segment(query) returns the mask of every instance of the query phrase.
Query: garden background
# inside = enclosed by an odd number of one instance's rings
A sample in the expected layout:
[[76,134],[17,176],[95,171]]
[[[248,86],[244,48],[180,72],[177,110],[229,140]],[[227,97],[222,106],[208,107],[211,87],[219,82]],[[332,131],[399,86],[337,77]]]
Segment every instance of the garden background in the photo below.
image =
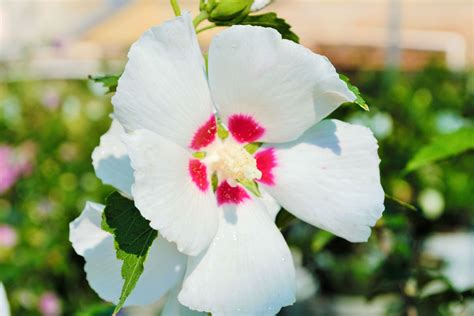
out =
[[[370,127],[379,141],[382,184],[387,194],[385,214],[377,224],[368,243],[352,244],[301,222],[293,222],[282,230],[293,249],[298,275],[298,304],[281,310],[282,315],[474,315],[474,159],[471,149],[444,159],[418,165],[410,162],[423,147],[438,141],[433,151],[450,151],[457,141],[472,144],[474,111],[474,3],[466,0],[275,0],[265,11],[274,11],[292,25],[302,44],[327,57],[360,88],[371,112],[345,105],[330,116]],[[91,153],[110,124],[111,95],[101,84],[88,79],[88,75],[121,74],[129,45],[147,28],[174,17],[168,1],[154,0],[42,0],[1,0],[0,8],[0,281],[4,283],[13,315],[110,315],[111,306],[101,301],[88,285],[83,270],[83,259],[75,254],[68,240],[68,223],[80,214],[86,200],[101,202],[113,189],[96,179],[91,162]],[[126,315],[157,315],[160,302],[147,309],[124,309]],[[218,28],[198,35],[204,52]],[[197,14],[198,1],[180,0],[181,7]]]

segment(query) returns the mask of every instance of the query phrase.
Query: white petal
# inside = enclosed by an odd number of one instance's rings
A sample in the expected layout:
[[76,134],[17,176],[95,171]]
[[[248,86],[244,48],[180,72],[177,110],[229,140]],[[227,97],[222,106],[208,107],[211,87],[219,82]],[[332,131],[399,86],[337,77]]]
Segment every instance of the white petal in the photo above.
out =
[[209,187],[205,192],[200,190],[192,180],[189,171],[189,160],[193,157],[185,149],[152,132],[145,130],[139,130],[125,137],[134,170],[135,183],[132,187],[132,193],[137,207],[143,216],[149,220],[151,226],[159,231],[161,235],[169,240],[177,243],[179,251],[191,255],[196,255],[208,246],[217,231],[218,220],[216,199]]
[[251,11],[253,12],[258,11],[262,9],[268,5],[273,1],[271,0],[254,0],[254,1],[251,7]]
[[225,206],[220,212],[220,220],[218,232],[210,247],[203,253],[196,257],[189,257],[187,273],[184,281],[182,290],[178,297],[180,302],[194,310],[207,311],[216,316],[221,315],[274,315],[284,306],[291,305],[295,299],[295,272],[289,248],[280,232],[274,224],[262,204],[257,201],[248,200],[237,206]]
[[[70,240],[76,252],[86,260],[85,269],[89,284],[102,299],[116,304],[119,299],[123,282],[121,275],[122,261],[116,258],[113,236],[100,228],[102,214],[104,206],[99,204],[88,202],[82,214],[70,224]],[[186,263],[186,257],[177,251],[176,246],[159,237],[152,245],[144,265],[144,271],[135,288],[127,300],[125,306],[151,304],[182,280]]]
[[265,206],[266,209],[272,221],[275,221],[276,217],[280,211],[281,207],[278,203],[264,188],[260,188],[261,197],[261,201]]
[[214,102],[224,123],[234,114],[242,114],[250,116],[266,130],[260,141],[269,142],[282,142],[294,140],[310,127],[333,111],[343,102],[354,100],[355,96],[338,76],[334,68],[327,58],[313,53],[309,49],[288,40],[282,40],[280,34],[273,29],[249,26],[234,26],[218,34],[212,42],[209,51],[209,82]]
[[119,81],[116,93],[112,100],[115,111],[115,116],[127,130],[132,130],[144,128],[155,132],[183,146],[187,147],[191,142],[194,134],[209,118],[212,114],[212,104],[206,79],[204,62],[189,13],[183,13],[183,15],[149,30],[132,46],[128,55],[129,60]]
[[9,316],[10,316],[10,309],[8,300],[5,289],[3,285],[4,284],[0,282],[0,315]]
[[146,261],[144,265],[144,270],[135,288],[127,300],[128,305],[144,305],[149,304],[158,299],[182,281],[186,267],[186,256],[178,251],[175,244],[169,242],[164,238],[160,236],[154,242],[151,247]]
[[200,312],[191,310],[185,306],[179,303],[177,296],[182,286],[180,285],[171,290],[166,300],[166,303],[160,315],[161,316],[206,316],[209,314],[206,312]]
[[77,254],[84,256],[87,251],[96,247],[111,235],[101,229],[102,213],[103,213],[104,205],[91,202],[86,202],[86,206],[80,216],[70,223],[69,227],[70,233],[69,238]]
[[100,138],[100,144],[93,151],[92,156],[93,164],[97,177],[101,179],[103,183],[111,185],[117,189],[131,196],[131,186],[133,183],[133,169],[131,168],[130,161],[126,148],[122,141],[121,137],[125,133],[123,128],[117,120],[113,119],[110,129]]
[[370,229],[380,217],[384,208],[384,193],[380,183],[378,148],[376,140],[369,129],[335,120],[325,120],[306,132],[302,137],[293,143],[276,145],[276,153],[277,167],[273,170],[275,178],[275,186],[263,185],[270,194],[286,209],[301,219],[311,224],[331,232],[352,242],[366,241],[370,235]]

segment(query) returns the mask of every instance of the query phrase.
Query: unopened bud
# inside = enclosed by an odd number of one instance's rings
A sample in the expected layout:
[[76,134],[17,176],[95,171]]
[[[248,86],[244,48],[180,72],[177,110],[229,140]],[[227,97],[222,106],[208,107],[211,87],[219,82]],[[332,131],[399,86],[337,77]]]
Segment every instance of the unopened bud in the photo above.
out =
[[214,22],[223,22],[243,18],[247,16],[253,3],[253,0],[208,0],[206,3],[206,10],[209,15],[209,21]]

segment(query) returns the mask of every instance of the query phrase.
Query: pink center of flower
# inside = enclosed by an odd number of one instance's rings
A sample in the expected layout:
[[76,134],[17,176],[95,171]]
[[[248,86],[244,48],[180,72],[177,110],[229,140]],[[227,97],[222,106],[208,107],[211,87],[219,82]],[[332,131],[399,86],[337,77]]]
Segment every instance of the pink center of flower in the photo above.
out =
[[208,179],[207,176],[207,168],[205,164],[204,164],[200,161],[196,159],[193,159],[189,161],[189,167],[188,165],[190,175],[191,175],[192,180],[200,190],[204,192],[208,189],[209,185]]
[[214,115],[212,115],[207,122],[202,125],[195,133],[190,146],[193,150],[198,150],[209,145],[215,140],[217,127],[216,126],[216,121]]
[[219,206],[226,204],[239,204],[245,200],[251,198],[248,194],[241,186],[237,185],[233,187],[229,185],[228,181],[223,181],[217,188],[216,193],[217,201]]
[[275,181],[273,172],[273,168],[277,166],[276,157],[274,152],[274,148],[268,148],[261,151],[257,152],[255,156],[257,167],[261,172],[262,174],[261,178],[256,181],[263,183],[267,185],[274,185]]
[[260,125],[249,115],[240,114],[236,114],[229,117],[228,123],[228,127],[230,132],[235,139],[240,143],[250,143],[256,141],[264,135],[265,129]]
[[243,114],[230,115],[228,122],[228,128],[232,137],[227,137],[226,133],[220,133],[217,138],[217,126],[215,117],[213,116],[197,130],[190,145],[191,148],[197,151],[192,155],[198,159],[190,158],[188,169],[191,179],[200,191],[205,192],[209,189],[211,175],[216,184],[215,193],[218,205],[231,204],[239,204],[250,197],[249,192],[253,192],[256,196],[260,196],[257,181],[271,186],[275,183],[272,169],[277,165],[273,148],[264,149],[254,155],[244,147],[245,144],[254,142],[261,138],[265,130],[252,116]]

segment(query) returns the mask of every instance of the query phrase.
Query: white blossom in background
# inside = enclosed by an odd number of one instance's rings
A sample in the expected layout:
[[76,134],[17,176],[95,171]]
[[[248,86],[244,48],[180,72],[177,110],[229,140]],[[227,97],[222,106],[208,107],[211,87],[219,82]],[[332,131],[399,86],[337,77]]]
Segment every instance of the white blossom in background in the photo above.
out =
[[356,113],[352,115],[349,119],[349,123],[365,126],[371,129],[378,140],[382,140],[385,139],[391,135],[393,131],[393,120],[390,114],[385,112],[381,112],[371,113],[370,115],[366,112],[362,113]]
[[442,271],[452,284],[456,290],[461,292],[474,287],[474,233],[470,232],[456,232],[454,233],[438,233],[433,235],[426,240],[424,244],[424,252],[432,256],[435,256],[444,261],[445,265]]
[[[371,228],[382,214],[384,195],[380,182],[376,141],[369,129],[335,120],[323,120],[342,103],[354,101],[356,97],[338,75],[328,60],[295,43],[285,40],[273,29],[248,26],[233,26],[215,37],[209,49],[207,76],[190,15],[185,14],[147,31],[132,47],[128,55],[129,59],[113,99],[114,117],[125,130],[126,155],[134,170],[133,177],[127,172],[116,174],[101,161],[108,158],[99,149],[95,153],[94,164],[97,174],[107,183],[123,177],[115,186],[133,198],[136,206],[160,236],[150,249],[144,272],[126,304],[145,304],[158,298],[167,290],[177,294],[177,301],[193,310],[209,312],[213,315],[272,315],[295,301],[295,269],[288,246],[273,221],[280,205],[306,222],[353,242],[367,241]],[[176,275],[166,288],[156,279],[165,263],[153,259],[160,250],[160,242],[170,245],[166,258],[176,258],[174,265],[186,270],[185,274]],[[111,234],[100,239],[94,238],[93,244],[85,248],[71,236],[77,252],[86,258],[86,271],[106,258],[93,260],[105,252],[95,250],[103,240],[109,240],[106,248],[113,252]],[[113,280],[119,280],[118,272],[101,271],[100,276],[88,272],[88,279],[94,289],[114,288],[105,299],[113,301],[118,299],[119,285],[109,286],[110,280],[99,278],[115,272]],[[122,148],[116,147],[112,159],[117,168],[129,162],[120,158]],[[89,204],[85,212],[99,218],[102,206]],[[254,151],[247,146],[256,142],[264,144]],[[88,229],[95,230],[99,227],[97,223],[87,225]],[[70,227],[78,232],[81,220]],[[221,121],[221,127],[216,120],[215,112]]]
[[434,220],[440,217],[443,213],[445,206],[445,200],[442,194],[437,190],[433,188],[424,188],[420,193],[418,197],[418,202],[422,210],[425,217],[431,220]]
[[10,308],[8,300],[5,289],[3,283],[0,282],[0,315],[5,316],[10,316]]
[[296,302],[301,302],[311,298],[315,295],[318,289],[318,285],[310,271],[303,266],[303,255],[300,249],[292,248],[291,251],[292,256],[295,267],[296,274],[296,292],[295,290],[296,298]]

